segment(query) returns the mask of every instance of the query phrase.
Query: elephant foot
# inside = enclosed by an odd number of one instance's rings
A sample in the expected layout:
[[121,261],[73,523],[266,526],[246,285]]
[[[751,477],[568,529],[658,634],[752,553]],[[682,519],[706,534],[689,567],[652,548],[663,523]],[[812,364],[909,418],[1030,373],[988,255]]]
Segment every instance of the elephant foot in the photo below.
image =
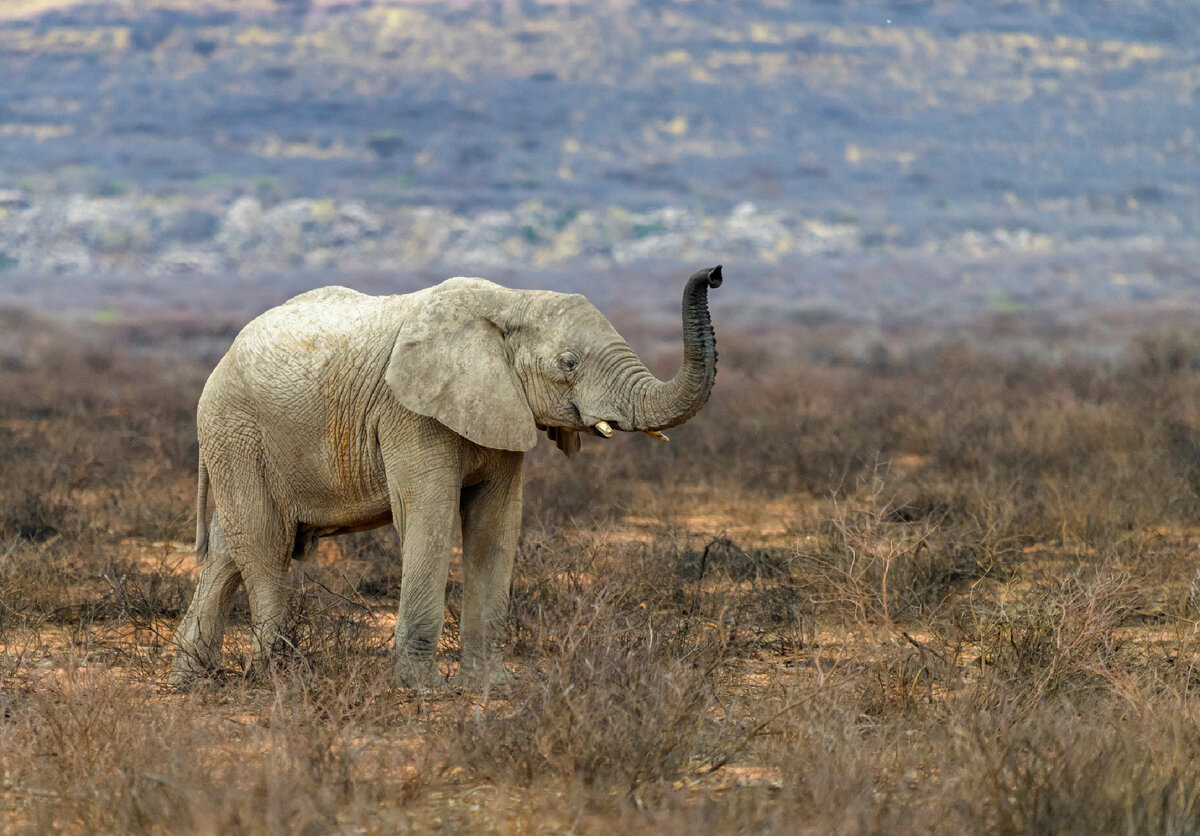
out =
[[177,690],[183,691],[194,690],[200,683],[213,677],[220,669],[216,666],[204,664],[195,655],[177,650],[172,665],[168,678],[168,685]]
[[457,673],[452,676],[449,681],[451,687],[460,692],[487,692],[504,691],[509,689],[517,683],[517,677],[513,672],[503,666],[498,659],[487,665],[471,665],[463,664]]
[[445,682],[438,674],[434,658],[413,657],[405,655],[398,655],[395,659],[393,677],[396,684],[402,688],[426,691],[436,690],[439,686],[444,687]]
[[176,669],[174,664],[168,678],[167,683],[170,688],[180,692],[192,691],[204,676],[190,671],[183,671]]
[[219,638],[214,639],[211,630],[203,631],[199,620],[188,615],[173,636],[174,656],[167,683],[172,687],[183,690],[189,689],[202,680],[209,678],[220,666],[221,655]]

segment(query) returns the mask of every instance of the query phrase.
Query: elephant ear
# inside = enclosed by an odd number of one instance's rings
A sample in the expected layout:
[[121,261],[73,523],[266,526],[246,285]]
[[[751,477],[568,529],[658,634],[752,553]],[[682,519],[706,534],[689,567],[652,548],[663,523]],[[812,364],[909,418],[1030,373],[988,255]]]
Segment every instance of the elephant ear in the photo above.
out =
[[482,447],[523,452],[536,446],[536,424],[520,382],[507,357],[499,329],[448,288],[428,295],[402,324],[384,378],[398,401],[412,411],[434,419]]

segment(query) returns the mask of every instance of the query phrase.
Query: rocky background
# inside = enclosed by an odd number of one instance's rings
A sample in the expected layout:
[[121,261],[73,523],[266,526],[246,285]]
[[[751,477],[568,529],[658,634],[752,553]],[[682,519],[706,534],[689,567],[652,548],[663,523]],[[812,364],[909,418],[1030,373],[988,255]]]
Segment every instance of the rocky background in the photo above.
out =
[[627,301],[647,284],[670,306],[680,279],[699,267],[723,261],[732,277],[729,317],[810,322],[837,318],[884,324],[909,317],[963,318],[1035,308],[1067,321],[1093,306],[1186,309],[1200,296],[1200,8],[1190,2],[828,2],[460,2],[157,0],[4,0],[0,22],[0,299],[44,307],[120,310],[135,304],[246,305],[319,282],[403,290],[457,273],[585,291],[603,305]]

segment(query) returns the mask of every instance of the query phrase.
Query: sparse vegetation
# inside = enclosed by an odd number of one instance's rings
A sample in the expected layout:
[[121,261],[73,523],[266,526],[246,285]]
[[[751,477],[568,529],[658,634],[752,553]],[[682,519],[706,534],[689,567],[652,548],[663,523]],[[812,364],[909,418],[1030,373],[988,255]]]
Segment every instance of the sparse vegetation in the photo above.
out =
[[[5,311],[0,443],[0,798],[8,831],[314,831],[351,828],[766,831],[771,832],[1189,831],[1196,828],[1200,711],[1194,579],[1198,504],[1193,403],[1200,402],[1200,339],[1183,330],[1141,337],[1110,365],[985,355],[958,341],[918,352],[893,348],[866,362],[842,359],[834,332],[820,362],[797,363],[768,336],[723,332],[721,381],[707,410],[665,446],[629,437],[589,444],[571,464],[543,444],[529,460],[527,512],[506,643],[519,680],[509,692],[408,694],[392,687],[387,653],[399,574],[393,536],[383,530],[334,541],[294,570],[295,652],[247,676],[244,605],[223,676],[188,696],[165,689],[170,634],[190,594],[195,567],[185,539],[191,528],[194,397],[229,326],[160,327],[126,318],[72,328]],[[447,619],[458,617],[456,568]]]
[[[12,833],[340,832],[1189,833],[1200,831],[1200,349],[1195,40],[1193,6],[1177,0],[1112,4],[978,3],[434,3],[280,0],[0,1],[0,824]],[[528,457],[524,525],[505,642],[516,685],[479,694],[399,692],[388,659],[402,562],[389,529],[333,540],[292,570],[293,652],[251,672],[245,600],[236,604],[223,672],[187,695],[166,689],[171,634],[194,586],[195,402],[205,377],[247,316],[320,283],[399,293],[458,272],[585,293],[670,372],[679,336],[658,331],[659,298],[673,300],[686,268],[721,262],[737,277],[714,303],[722,361],[713,401],[665,446],[640,436],[588,441],[570,463],[545,442]],[[447,622],[457,626],[461,571],[452,566]]]

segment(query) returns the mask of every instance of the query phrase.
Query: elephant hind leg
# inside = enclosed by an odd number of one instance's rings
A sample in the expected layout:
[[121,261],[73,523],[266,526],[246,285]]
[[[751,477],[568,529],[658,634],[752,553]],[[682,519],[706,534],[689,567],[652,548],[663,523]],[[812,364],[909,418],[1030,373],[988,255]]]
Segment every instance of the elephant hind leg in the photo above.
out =
[[208,554],[190,605],[174,636],[175,655],[169,679],[172,686],[183,687],[200,677],[219,668],[226,619],[232,607],[235,593],[241,581],[241,575],[233,561],[225,534],[218,515],[214,515],[208,534]]
[[225,530],[232,558],[240,573],[247,590],[250,605],[253,658],[256,664],[263,664],[272,652],[286,644],[287,610],[287,574],[295,542],[296,527],[294,522],[285,521],[260,485],[256,490],[245,490],[240,495],[236,509],[226,511]]

